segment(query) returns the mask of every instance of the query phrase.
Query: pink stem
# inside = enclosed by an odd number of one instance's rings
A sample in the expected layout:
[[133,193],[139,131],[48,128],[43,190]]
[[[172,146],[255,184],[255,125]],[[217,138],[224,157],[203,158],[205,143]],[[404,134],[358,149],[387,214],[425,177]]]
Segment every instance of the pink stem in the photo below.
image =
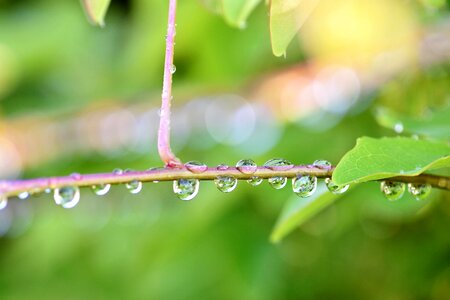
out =
[[166,41],[166,50],[165,57],[164,72],[162,96],[162,100],[160,112],[160,124],[158,134],[158,150],[160,157],[166,166],[169,167],[181,168],[184,166],[181,162],[172,152],[170,145],[170,117],[171,111],[170,111],[172,96],[172,75],[174,51],[174,41],[176,33],[175,23],[176,13],[176,0],[169,0],[169,6],[168,23]]

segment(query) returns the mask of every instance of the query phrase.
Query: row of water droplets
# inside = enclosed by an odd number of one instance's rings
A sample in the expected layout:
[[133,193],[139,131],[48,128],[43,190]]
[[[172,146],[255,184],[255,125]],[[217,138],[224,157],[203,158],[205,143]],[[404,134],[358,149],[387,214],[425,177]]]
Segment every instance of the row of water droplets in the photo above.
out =
[[412,196],[412,197],[418,201],[425,199],[430,194],[432,189],[431,185],[427,184],[419,183],[410,183],[406,184],[402,182],[386,181],[382,181],[380,187],[382,192],[389,201],[395,201],[401,199],[405,193],[407,185],[408,191]]

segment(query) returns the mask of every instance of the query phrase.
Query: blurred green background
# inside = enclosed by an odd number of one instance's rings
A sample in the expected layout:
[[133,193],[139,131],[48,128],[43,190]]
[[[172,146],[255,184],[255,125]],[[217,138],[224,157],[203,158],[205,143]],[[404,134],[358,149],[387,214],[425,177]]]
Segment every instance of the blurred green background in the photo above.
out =
[[[25,200],[11,199],[8,207],[0,212],[0,299],[450,299],[450,193],[434,190],[429,200],[417,203],[409,194],[396,203],[387,203],[375,182],[358,187],[277,244],[271,244],[268,237],[284,204],[295,196],[288,185],[284,190],[273,190],[266,182],[255,188],[241,181],[231,194],[220,193],[211,182],[202,182],[199,195],[191,202],[180,201],[171,193],[171,183],[147,183],[139,195],[130,195],[123,186],[115,186],[106,197],[97,197],[89,190],[83,190],[79,205],[70,211],[56,206],[50,195],[34,196]],[[398,133],[377,124],[374,113],[380,107],[415,118],[423,118],[450,104],[450,5],[448,1],[385,1],[323,0],[289,48],[285,59],[272,56],[266,7],[260,4],[243,30],[228,26],[221,17],[207,10],[199,0],[185,0],[178,4],[174,89],[173,142],[176,153],[182,160],[199,160],[211,166],[251,158],[260,164],[273,157],[283,157],[299,164],[325,158],[336,164],[360,136],[393,136]],[[0,178],[24,178],[108,171],[118,167],[141,170],[160,165],[155,142],[163,64],[167,1],[113,0],[103,29],[89,25],[78,1],[32,0],[0,0]]]

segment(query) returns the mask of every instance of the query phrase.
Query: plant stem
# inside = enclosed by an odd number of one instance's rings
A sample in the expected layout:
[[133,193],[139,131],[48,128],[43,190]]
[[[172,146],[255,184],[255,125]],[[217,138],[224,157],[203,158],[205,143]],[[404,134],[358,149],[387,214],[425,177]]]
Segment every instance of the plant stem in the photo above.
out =
[[174,43],[176,32],[176,26],[175,22],[176,16],[176,0],[169,0],[168,27],[167,26],[166,45],[164,71],[161,108],[160,111],[160,124],[158,134],[158,152],[163,162],[167,167],[176,168],[184,167],[179,159],[173,154],[170,145],[170,121],[172,93],[172,75],[174,51]]
[[[209,168],[205,171],[201,173],[192,173],[186,169],[176,168],[164,168],[145,171],[136,171],[119,174],[110,173],[98,174],[76,175],[61,177],[42,178],[23,180],[0,181],[0,195],[9,196],[15,196],[23,192],[27,192],[36,193],[51,189],[69,186],[87,187],[104,184],[123,184],[135,180],[143,182],[164,181],[171,181],[179,179],[188,179],[213,180],[219,176],[232,176],[240,180],[250,179],[254,176],[265,179],[278,176],[292,178],[298,175],[311,175],[320,178],[331,177],[334,167],[327,169],[323,169],[308,165],[299,165],[287,170],[274,170],[264,167],[259,167],[254,174],[245,174],[233,167],[223,170],[219,170],[216,168]],[[404,176],[390,178],[389,180],[393,181],[419,183],[427,183],[434,187],[446,190],[450,190],[450,177],[446,177],[424,174],[410,177]]]

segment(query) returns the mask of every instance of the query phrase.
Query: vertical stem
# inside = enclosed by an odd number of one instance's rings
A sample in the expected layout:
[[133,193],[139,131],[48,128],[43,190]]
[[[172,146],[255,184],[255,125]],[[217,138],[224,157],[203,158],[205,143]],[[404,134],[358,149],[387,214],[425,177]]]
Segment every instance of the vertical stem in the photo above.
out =
[[170,111],[172,96],[172,74],[174,50],[174,41],[176,33],[175,23],[176,13],[176,0],[169,0],[169,4],[168,23],[166,41],[166,48],[164,70],[163,86],[162,95],[162,100],[160,112],[160,124],[158,134],[158,150],[160,157],[167,167],[181,167],[182,165],[181,161],[173,154],[170,145],[170,117],[171,111]]

